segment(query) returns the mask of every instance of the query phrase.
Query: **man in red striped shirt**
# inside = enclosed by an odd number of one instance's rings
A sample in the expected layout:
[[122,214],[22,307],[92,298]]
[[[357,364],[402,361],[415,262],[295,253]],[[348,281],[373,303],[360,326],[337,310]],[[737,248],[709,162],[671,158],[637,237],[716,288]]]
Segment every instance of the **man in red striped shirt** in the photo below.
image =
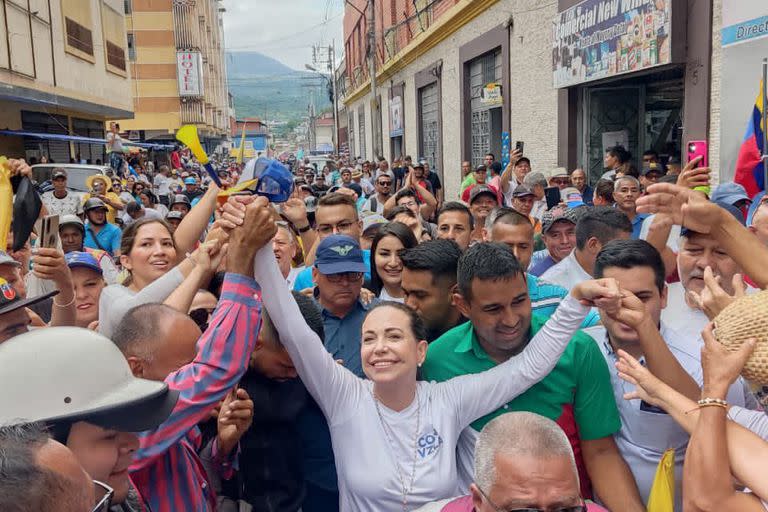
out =
[[[140,306],[129,311],[113,335],[113,340],[127,358],[134,375],[150,379],[164,379],[168,387],[179,392],[179,399],[169,418],[157,428],[140,434],[140,445],[130,469],[131,479],[153,512],[200,512],[216,510],[215,494],[207,480],[205,470],[197,454],[201,446],[201,433],[197,426],[239,381],[247,368],[249,359],[256,343],[260,320],[260,290],[253,278],[254,261],[272,250],[268,243],[277,230],[265,198],[255,198],[247,205],[244,223],[231,232],[227,260],[227,271],[218,305],[204,334],[200,338],[200,330],[188,316],[162,305],[155,304]],[[230,461],[219,460],[225,469]],[[213,453],[216,458],[218,449],[214,445]]]

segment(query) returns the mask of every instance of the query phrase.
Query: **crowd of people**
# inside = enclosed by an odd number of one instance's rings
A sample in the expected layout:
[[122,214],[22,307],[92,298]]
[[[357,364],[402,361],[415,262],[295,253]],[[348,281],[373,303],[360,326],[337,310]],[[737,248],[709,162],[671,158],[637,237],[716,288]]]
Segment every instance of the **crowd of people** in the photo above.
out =
[[[58,216],[56,243],[35,228],[28,240],[15,240],[11,229],[0,265],[0,510],[10,512],[345,511],[500,512],[768,511],[768,382],[746,381],[740,374],[763,333],[754,325],[756,339],[728,348],[712,322],[731,304],[768,287],[768,198],[750,197],[734,182],[710,187],[710,169],[645,152],[639,171],[623,147],[605,153],[605,174],[591,185],[584,169],[542,170],[516,150],[505,166],[489,153],[481,164],[461,163],[462,184],[455,197],[447,197],[439,174],[424,160],[379,158],[374,162],[333,157],[320,169],[306,160],[292,161],[293,193],[279,205],[235,186],[250,166],[220,165],[221,188],[189,154],[153,166],[129,166],[115,147],[108,160],[114,171],[89,177],[85,196],[68,189],[66,169],[53,169],[50,184],[42,184],[40,219]],[[10,160],[6,166],[16,180],[33,177],[24,160]]]

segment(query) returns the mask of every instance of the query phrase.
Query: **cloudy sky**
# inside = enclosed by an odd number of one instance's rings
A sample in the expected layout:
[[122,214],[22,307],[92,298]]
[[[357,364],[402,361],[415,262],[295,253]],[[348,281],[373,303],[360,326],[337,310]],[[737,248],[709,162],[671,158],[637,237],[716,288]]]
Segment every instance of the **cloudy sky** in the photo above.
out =
[[312,63],[312,46],[316,44],[330,45],[335,37],[337,50],[337,59],[341,56],[343,27],[342,26],[344,0],[223,0],[223,5],[226,9],[224,16],[224,25],[226,46],[228,50],[248,50],[257,51],[274,58],[295,69],[303,69],[305,64]]

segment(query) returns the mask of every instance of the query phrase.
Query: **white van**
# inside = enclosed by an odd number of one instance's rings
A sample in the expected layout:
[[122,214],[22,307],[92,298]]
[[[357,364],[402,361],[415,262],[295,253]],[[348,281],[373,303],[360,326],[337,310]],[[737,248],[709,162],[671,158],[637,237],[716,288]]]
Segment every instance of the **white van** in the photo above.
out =
[[103,165],[67,164],[45,163],[47,164],[38,164],[31,166],[34,181],[39,184],[51,180],[52,174],[54,169],[61,168],[67,172],[67,188],[73,191],[83,193],[89,192],[86,183],[86,179],[90,176],[98,174],[106,175],[108,171],[112,171],[111,167]]

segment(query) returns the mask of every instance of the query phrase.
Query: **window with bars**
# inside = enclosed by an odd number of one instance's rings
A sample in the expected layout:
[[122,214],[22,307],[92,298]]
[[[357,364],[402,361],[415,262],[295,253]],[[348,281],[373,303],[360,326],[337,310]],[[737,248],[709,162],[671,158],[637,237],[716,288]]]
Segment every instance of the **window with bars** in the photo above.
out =
[[123,48],[109,41],[106,42],[107,56],[107,62],[111,65],[119,69],[124,71],[126,70],[125,53]]
[[438,98],[438,83],[436,82],[419,89],[420,121],[421,125],[420,130],[420,134],[421,138],[419,147],[420,153],[419,157],[426,158],[432,169],[436,169],[439,155],[439,149],[440,138],[438,110],[439,109]]
[[130,61],[136,61],[136,56],[135,37],[133,33],[127,33],[127,39],[128,57]]
[[350,157],[354,157],[358,156],[356,153],[355,141],[355,137],[354,120],[355,117],[353,112],[348,112],[348,146]]
[[93,56],[94,52],[93,46],[92,31],[69,18],[65,18],[67,40],[67,44],[72,47],[89,55]]

